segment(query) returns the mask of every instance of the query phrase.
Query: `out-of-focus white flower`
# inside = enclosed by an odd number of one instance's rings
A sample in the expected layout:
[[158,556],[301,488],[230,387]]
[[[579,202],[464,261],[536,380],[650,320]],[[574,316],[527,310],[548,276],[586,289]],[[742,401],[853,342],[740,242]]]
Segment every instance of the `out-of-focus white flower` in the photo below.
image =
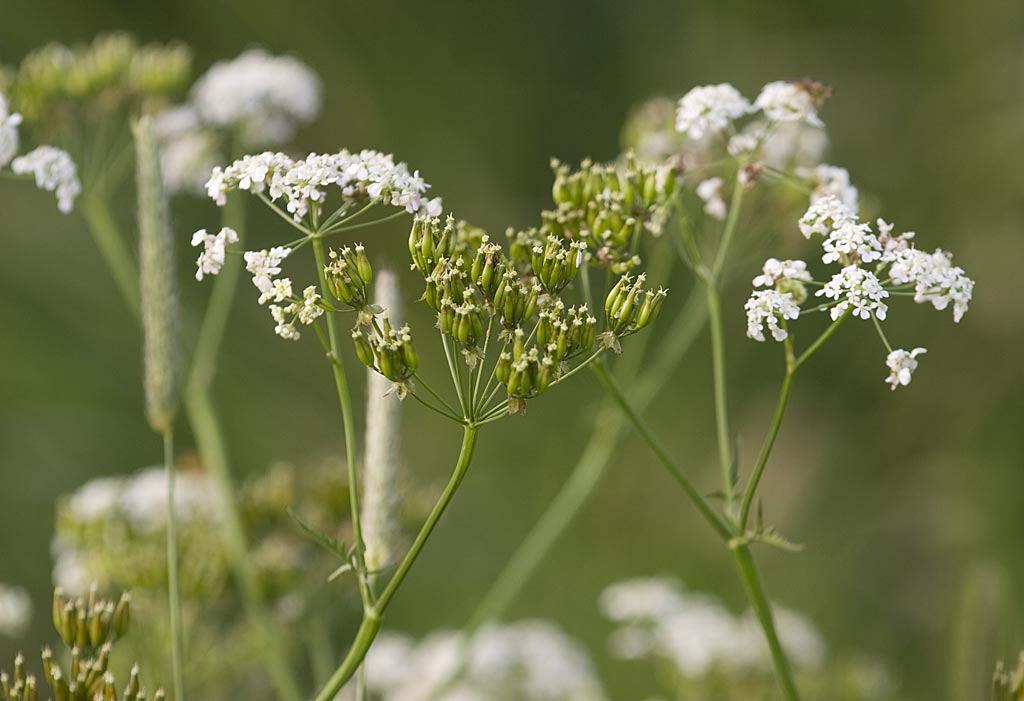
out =
[[253,283],[261,292],[266,292],[271,288],[273,278],[281,272],[280,264],[290,253],[292,249],[278,246],[268,250],[264,249],[260,251],[246,251],[243,255],[246,265],[246,270],[253,275]]
[[908,352],[903,349],[896,349],[889,353],[886,359],[886,364],[890,371],[889,376],[885,379],[891,386],[894,391],[898,386],[906,386],[910,384],[912,378],[912,374],[918,366],[917,356],[926,352],[925,348],[918,347]]
[[802,168],[797,170],[798,174],[812,181],[814,188],[811,194],[811,202],[831,195],[837,198],[855,215],[859,210],[859,193],[857,188],[851,184],[849,172],[845,168],[824,164],[820,164],[813,168]]
[[765,164],[776,168],[799,167],[810,167],[819,163],[828,147],[828,136],[824,129],[810,126],[803,122],[784,122],[776,124],[769,132],[762,146],[762,157]]
[[0,168],[4,167],[14,158],[19,148],[19,134],[18,127],[23,119],[19,113],[10,113],[6,97],[0,92]]
[[762,111],[769,120],[780,122],[801,121],[814,126],[820,127],[824,126],[817,113],[813,97],[804,85],[787,81],[776,81],[766,84],[763,88],[754,103],[754,108]]
[[719,133],[727,128],[731,121],[748,113],[751,107],[749,101],[741,95],[737,89],[728,83],[703,86],[693,88],[679,101],[676,119],[676,130],[687,134],[690,139],[698,140],[710,135]]
[[590,659],[579,645],[553,624],[543,621],[523,621],[518,623],[483,627],[468,639],[460,633],[444,631],[432,633],[417,643],[409,637],[383,633],[367,655],[366,668],[368,689],[386,701],[427,701],[436,697],[460,701],[503,699],[514,701],[600,701],[604,695]]
[[195,109],[186,105],[166,109],[156,117],[155,126],[159,146],[161,172],[165,186],[170,193],[203,194],[205,183],[213,169],[223,158],[219,152],[219,142],[217,136],[203,126]]
[[892,279],[896,284],[913,284],[915,288],[914,300],[918,303],[930,302],[936,310],[944,310],[952,303],[955,322],[959,322],[966,312],[973,295],[974,281],[966,275],[962,268],[952,265],[952,255],[938,248],[931,254],[912,248],[905,248],[895,254],[889,272]]
[[33,174],[38,188],[56,193],[59,211],[66,214],[72,211],[76,197],[81,193],[81,187],[75,164],[67,152],[51,146],[41,146],[26,154],[13,160],[11,167],[16,174]]
[[54,587],[59,587],[72,596],[80,596],[85,595],[93,582],[87,566],[78,552],[67,548],[58,541],[54,541],[53,546],[54,563],[52,573]]
[[804,261],[800,260],[788,260],[782,261],[770,257],[764,264],[762,274],[752,279],[752,284],[756,287],[773,287],[780,280],[796,280],[808,283],[812,278]]
[[882,286],[875,274],[855,265],[850,265],[845,267],[820,289],[814,294],[834,300],[838,303],[830,309],[831,319],[836,320],[851,307],[853,315],[862,319],[869,319],[872,315],[881,321],[886,318],[888,306],[882,301],[890,295]]
[[723,183],[722,177],[714,177],[706,180],[699,183],[696,188],[696,193],[705,203],[703,210],[710,216],[720,221],[726,219],[727,209],[726,204],[721,195],[721,190]]
[[774,289],[767,290],[755,290],[747,301],[744,306],[747,316],[747,336],[760,342],[765,342],[764,330],[766,325],[775,340],[781,342],[788,338],[788,332],[781,325],[786,320],[795,320],[799,317],[800,309],[791,292],[780,292]]
[[226,258],[226,248],[228,244],[235,243],[239,240],[237,232],[229,227],[224,227],[217,235],[211,235],[204,229],[195,232],[191,240],[191,246],[196,247],[202,245],[204,250],[200,254],[197,260],[196,280],[201,281],[205,274],[217,275],[221,270]]
[[27,591],[19,587],[14,587],[0,582],[0,636],[17,637],[23,633],[30,622],[32,611],[31,599]]
[[[701,678],[717,668],[736,670],[767,670],[770,665],[769,649],[760,628],[750,612],[741,617],[734,616],[713,597],[686,592],[677,581],[656,578],[625,581],[612,585],[602,593],[600,603],[603,613],[619,625],[609,640],[612,654],[625,659],[656,657],[670,662],[680,676],[687,678]],[[825,645],[818,631],[802,615],[774,606],[776,626],[784,647],[798,666],[807,667],[820,665],[825,655]]]
[[254,49],[245,52],[233,60],[216,63],[195,83],[191,95],[191,101],[203,122],[217,127],[234,129],[244,147],[265,147],[283,144],[293,137],[297,126],[311,122],[319,112],[321,101],[321,86],[317,75],[305,64],[290,56],[274,56],[262,50]]

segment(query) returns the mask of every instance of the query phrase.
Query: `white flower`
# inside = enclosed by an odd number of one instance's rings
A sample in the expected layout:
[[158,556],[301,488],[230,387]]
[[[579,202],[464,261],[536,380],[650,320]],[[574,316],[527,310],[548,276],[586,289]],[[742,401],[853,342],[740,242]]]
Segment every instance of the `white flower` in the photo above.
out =
[[271,286],[260,295],[258,302],[261,305],[271,300],[278,303],[289,300],[294,296],[293,292],[292,283],[289,278],[273,279]]
[[721,189],[724,181],[719,176],[704,180],[696,186],[696,194],[705,202],[704,211],[710,216],[720,221],[726,218],[727,210],[726,205],[721,196]]
[[620,622],[638,619],[656,620],[667,613],[680,607],[683,601],[678,585],[673,581],[661,578],[627,580],[610,585],[600,594],[599,603],[603,615],[610,620]]
[[870,225],[852,220],[842,222],[830,231],[822,245],[825,252],[822,258],[824,263],[839,262],[846,262],[852,259],[864,263],[882,259],[883,249],[878,239],[871,231]]
[[856,216],[841,200],[833,196],[826,196],[812,201],[808,209],[799,221],[799,227],[802,234],[809,239],[815,234],[826,236],[834,229],[850,221],[856,221]]
[[764,264],[762,274],[753,279],[752,284],[756,287],[774,287],[777,281],[781,279],[797,280],[804,282],[810,282],[812,278],[804,261],[800,260],[788,260],[782,261],[770,257]]
[[23,119],[20,114],[10,112],[5,96],[0,92],[0,168],[6,166],[15,156],[19,147],[19,136],[18,127]]
[[235,243],[239,240],[237,232],[229,227],[225,227],[216,235],[211,235],[204,229],[194,232],[190,243],[194,247],[202,245],[204,249],[200,254],[197,260],[196,280],[201,281],[205,274],[218,275],[226,259],[226,248],[228,244]]
[[294,321],[296,307],[293,303],[286,307],[282,307],[277,305],[270,305],[269,309],[276,324],[274,331],[277,335],[286,340],[297,340],[301,337],[299,331],[295,328]]
[[171,193],[201,194],[204,189],[204,183],[215,166],[223,159],[218,152],[218,140],[213,132],[203,127],[195,110],[188,106],[182,105],[163,110],[156,118],[155,127],[159,145],[161,174],[166,188]]
[[873,273],[855,265],[849,265],[836,274],[824,287],[816,292],[816,296],[823,296],[838,301],[830,310],[831,318],[836,320],[851,307],[853,315],[865,320],[871,318],[872,314],[879,320],[885,320],[888,307],[882,300],[890,296]]
[[687,134],[690,139],[698,140],[707,135],[719,133],[728,127],[731,121],[749,112],[750,104],[732,85],[725,83],[692,88],[679,102],[676,119],[676,130]]
[[824,126],[817,113],[813,98],[806,88],[800,84],[787,81],[775,81],[764,86],[754,103],[754,108],[762,110],[766,117],[775,122],[801,121],[814,126],[820,127]]
[[797,170],[798,174],[812,181],[814,188],[811,194],[811,202],[831,195],[837,198],[849,209],[851,213],[856,214],[859,208],[859,193],[857,188],[851,184],[849,172],[844,168],[825,164],[821,164],[813,168],[802,168]]
[[13,587],[0,582],[0,635],[10,637],[18,637],[25,631],[30,621],[32,610],[31,599],[27,591],[19,587]]
[[731,137],[727,145],[727,151],[731,156],[736,157],[756,151],[765,137],[765,131],[762,124],[758,123],[749,127],[742,132]]
[[886,359],[886,364],[890,371],[889,375],[886,380],[894,391],[898,386],[906,386],[910,384],[912,378],[912,374],[918,366],[917,356],[926,352],[925,348],[918,347],[909,352],[903,349],[896,349],[889,353]]
[[307,286],[303,291],[303,299],[302,304],[297,310],[298,320],[305,325],[309,325],[313,323],[315,319],[323,314],[324,310],[319,304],[321,297],[317,292],[315,286]]
[[50,146],[41,146],[25,155],[14,159],[10,167],[17,174],[33,174],[38,187],[56,194],[59,210],[66,214],[72,211],[75,199],[81,191],[81,185],[78,178],[76,166],[66,151]]
[[800,309],[791,292],[780,292],[770,288],[770,290],[755,290],[745,304],[745,308],[747,316],[747,336],[760,342],[765,342],[764,329],[766,324],[775,341],[784,341],[788,336],[788,332],[780,325],[786,320],[795,320],[799,317]]
[[908,247],[895,253],[889,272],[895,284],[913,284],[915,288],[914,300],[918,303],[930,302],[936,310],[943,310],[952,303],[953,307],[954,321],[959,322],[967,310],[973,294],[974,281],[965,274],[962,268],[952,265],[952,254],[937,248],[932,254]]
[[233,60],[216,63],[197,81],[192,91],[191,100],[203,122],[214,126],[234,129],[244,146],[266,147],[285,143],[293,137],[297,126],[311,122],[320,110],[320,80],[310,68],[296,59],[288,56],[274,56],[255,48],[245,52]]
[[261,292],[265,292],[271,288],[273,278],[281,272],[280,264],[291,252],[291,248],[281,247],[274,247],[269,250],[264,249],[258,252],[252,251],[245,252],[243,257],[246,263],[246,270],[253,275],[253,283]]
[[820,162],[828,146],[828,138],[825,129],[812,127],[803,122],[781,122],[769,131],[762,146],[762,153],[764,164],[782,169],[794,166],[811,166]]

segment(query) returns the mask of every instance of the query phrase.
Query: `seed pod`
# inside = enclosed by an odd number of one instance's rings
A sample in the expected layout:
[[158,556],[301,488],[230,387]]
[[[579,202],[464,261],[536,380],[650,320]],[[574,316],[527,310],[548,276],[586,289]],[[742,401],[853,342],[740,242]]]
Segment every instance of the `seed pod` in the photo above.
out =
[[369,341],[359,328],[352,330],[352,337],[358,359],[367,367],[373,369],[375,364],[374,353]]

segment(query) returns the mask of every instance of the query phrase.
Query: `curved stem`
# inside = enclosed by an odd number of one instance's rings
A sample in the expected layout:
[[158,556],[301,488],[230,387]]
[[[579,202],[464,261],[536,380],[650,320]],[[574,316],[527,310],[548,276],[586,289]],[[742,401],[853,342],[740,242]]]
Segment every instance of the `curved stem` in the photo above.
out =
[[163,433],[164,463],[167,479],[167,536],[166,540],[167,554],[170,627],[172,672],[175,701],[185,701],[184,646],[177,549],[177,523],[175,503],[175,480],[176,472],[173,451],[173,432],[169,429]]
[[799,697],[791,669],[776,630],[770,604],[764,591],[756,565],[748,545],[744,544],[733,548],[733,557],[754,612],[760,623],[770,650],[774,672],[784,699],[788,701],[798,701]]
[[84,197],[81,209],[87,225],[94,239],[122,297],[135,316],[139,316],[139,299],[138,268],[130,249],[121,233],[111,212],[107,201],[99,194]]
[[745,532],[754,498],[766,465],[772,450],[784,416],[795,375],[795,370],[787,370],[773,419],[763,444],[752,474],[743,495],[740,516],[739,527],[740,533]]
[[381,626],[381,619],[391,601],[418,557],[437,524],[447,508],[470,466],[475,449],[479,428],[468,424],[464,429],[460,452],[449,481],[415,539],[412,545],[376,602],[365,610],[364,617],[351,648],[339,667],[315,697],[315,701],[332,701],[347,681],[352,678],[361,665]]
[[[365,545],[363,541],[360,516],[361,512],[358,485],[355,430],[347,379],[340,357],[340,350],[334,314],[326,314],[327,334],[330,346],[330,359],[342,415],[349,488],[351,520],[353,529],[354,547],[358,583],[364,607],[369,607],[372,603],[368,585],[365,561]],[[323,242],[317,237],[313,242],[313,247],[322,296],[328,299],[330,293],[326,282],[325,269],[326,261]]]
[[673,475],[702,515],[723,540],[728,541],[732,535],[728,526],[714,510],[700,492],[696,488],[679,465],[672,459],[668,452],[653,433],[647,424],[631,405],[614,379],[601,364],[593,366],[594,371],[609,394],[626,415],[641,436],[662,463]]

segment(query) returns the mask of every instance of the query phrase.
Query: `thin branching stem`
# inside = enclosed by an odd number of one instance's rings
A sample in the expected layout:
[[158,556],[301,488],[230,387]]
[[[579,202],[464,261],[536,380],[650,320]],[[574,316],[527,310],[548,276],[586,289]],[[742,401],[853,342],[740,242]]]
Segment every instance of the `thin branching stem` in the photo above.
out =
[[177,520],[175,500],[175,484],[176,470],[174,462],[173,433],[170,428],[163,432],[164,463],[167,481],[167,532],[166,536],[168,579],[168,598],[170,622],[172,676],[176,701],[185,701],[186,697],[184,662],[184,635],[181,608],[180,577],[178,563],[177,540]]

